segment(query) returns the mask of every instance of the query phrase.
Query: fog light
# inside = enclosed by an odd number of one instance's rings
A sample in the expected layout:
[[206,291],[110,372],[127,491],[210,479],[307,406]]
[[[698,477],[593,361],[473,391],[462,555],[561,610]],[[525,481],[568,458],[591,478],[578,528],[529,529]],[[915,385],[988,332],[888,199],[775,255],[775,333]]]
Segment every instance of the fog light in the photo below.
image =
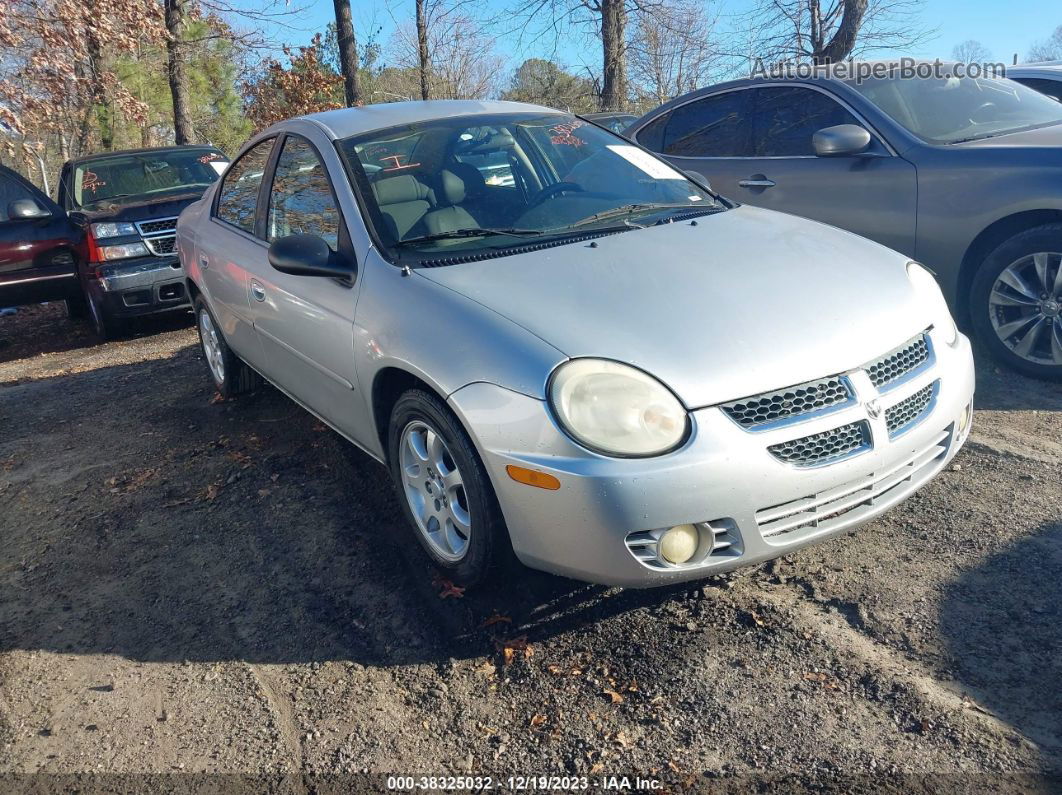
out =
[[659,548],[661,556],[670,563],[681,564],[690,560],[696,552],[699,544],[699,535],[697,529],[691,524],[683,524],[671,528],[664,533],[659,542]]
[[969,426],[972,418],[972,401],[963,411],[960,417],[959,422],[958,431],[960,436],[965,433],[966,430]]

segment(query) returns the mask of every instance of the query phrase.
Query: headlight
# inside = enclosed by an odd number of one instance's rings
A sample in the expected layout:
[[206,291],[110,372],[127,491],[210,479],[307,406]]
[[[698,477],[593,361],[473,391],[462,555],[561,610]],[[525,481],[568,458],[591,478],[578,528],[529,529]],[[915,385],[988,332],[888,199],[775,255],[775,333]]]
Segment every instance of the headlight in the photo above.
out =
[[915,262],[910,262],[907,266],[908,275],[913,284],[931,319],[934,327],[942,336],[945,342],[950,345],[954,343],[957,337],[957,329],[949,308],[935,278],[927,269]]
[[134,224],[127,222],[103,222],[101,223],[93,223],[91,226],[93,236],[97,239],[103,239],[137,234]]
[[587,447],[609,455],[640,457],[661,454],[674,448],[684,440],[687,430],[687,412],[672,393],[657,380],[635,368],[612,361],[596,359],[574,359],[560,366],[554,374],[549,391],[550,404],[562,427],[577,441]]
[[133,257],[143,256],[147,256],[149,252],[145,244],[141,242],[126,244],[99,247],[99,255],[102,260],[114,260]]

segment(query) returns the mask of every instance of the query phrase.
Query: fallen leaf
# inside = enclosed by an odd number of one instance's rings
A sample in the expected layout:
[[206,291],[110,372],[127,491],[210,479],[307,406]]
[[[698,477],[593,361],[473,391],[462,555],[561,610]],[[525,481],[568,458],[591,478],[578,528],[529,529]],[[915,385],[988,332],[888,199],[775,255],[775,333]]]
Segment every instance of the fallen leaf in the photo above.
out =
[[592,765],[590,769],[590,775],[596,774],[602,771],[604,768],[604,764],[599,762]]
[[531,727],[538,727],[544,725],[547,721],[547,716],[542,714],[536,714],[531,717],[530,722]]
[[446,579],[438,578],[434,583],[440,588],[439,595],[439,599],[454,598],[463,598],[465,589],[464,587],[458,586]]
[[259,489],[257,493],[259,497],[264,497],[268,496],[271,492],[269,489],[263,488]]
[[217,484],[210,484],[207,488],[205,492],[205,498],[209,501],[213,501],[218,497],[220,490],[220,486]]
[[613,704],[623,703],[624,697],[619,693],[614,690],[606,688],[603,691],[604,694],[609,696]]
[[676,765],[674,761],[669,760],[667,764],[670,770],[677,773],[680,772],[680,768]]
[[490,660],[485,660],[483,663],[475,667],[474,669],[475,673],[491,675],[495,673],[495,664]]
[[527,640],[527,636],[526,635],[499,642],[496,645],[503,654],[504,663],[507,665],[511,664],[519,653],[524,659],[530,659],[533,655],[533,649]]
[[803,676],[804,679],[808,681],[823,682],[826,680],[827,676],[824,672],[806,672]]
[[481,624],[481,628],[486,628],[501,623],[512,623],[512,619],[510,617],[495,612]]
[[215,392],[208,404],[212,405],[220,403],[225,402],[225,399],[220,392]]

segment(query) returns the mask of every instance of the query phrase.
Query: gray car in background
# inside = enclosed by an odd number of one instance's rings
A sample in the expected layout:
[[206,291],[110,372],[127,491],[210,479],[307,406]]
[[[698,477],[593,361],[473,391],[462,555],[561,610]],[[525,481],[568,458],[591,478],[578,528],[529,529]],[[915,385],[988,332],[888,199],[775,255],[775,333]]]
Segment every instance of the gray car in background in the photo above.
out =
[[1046,62],[1048,63],[1021,65],[1007,68],[1007,77],[1042,93],[1057,101],[1062,102],[1062,62]]
[[1034,376],[1062,380],[1062,104],[1010,79],[956,77],[948,66],[944,75],[927,78],[878,77],[859,81],[822,73],[810,77],[756,78],[725,83],[677,98],[640,119],[626,134],[682,169],[700,173],[723,195],[740,202],[800,215],[847,229],[918,259],[934,271],[958,318],[969,323],[987,348],[1003,363]]
[[734,207],[631,142],[575,116],[531,105],[471,101],[398,103],[327,112],[280,123],[252,139],[213,188],[178,219],[177,240],[211,378],[224,397],[249,391],[262,375],[389,469],[412,534],[449,578],[466,585],[481,580],[512,550],[530,566],[602,583],[644,587],[697,578],[765,560],[856,527],[912,494],[947,465],[969,433],[974,383],[969,341],[958,332],[932,274],[906,257],[841,230],[753,207]]

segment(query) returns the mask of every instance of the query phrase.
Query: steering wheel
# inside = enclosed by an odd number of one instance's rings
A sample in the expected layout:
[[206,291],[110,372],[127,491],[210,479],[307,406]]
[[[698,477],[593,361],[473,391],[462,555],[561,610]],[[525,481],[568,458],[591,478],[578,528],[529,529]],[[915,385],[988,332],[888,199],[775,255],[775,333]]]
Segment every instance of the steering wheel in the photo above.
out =
[[541,190],[533,197],[529,203],[529,208],[537,206],[547,200],[561,193],[568,192],[584,192],[584,188],[576,183],[562,181],[549,186]]

